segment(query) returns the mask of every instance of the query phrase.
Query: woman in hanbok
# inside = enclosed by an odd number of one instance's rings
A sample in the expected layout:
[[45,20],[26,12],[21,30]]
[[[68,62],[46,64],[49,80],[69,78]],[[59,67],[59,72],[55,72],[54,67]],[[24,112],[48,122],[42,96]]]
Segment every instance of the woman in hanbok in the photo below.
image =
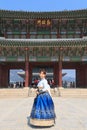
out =
[[40,71],[39,75],[41,79],[38,84],[37,87],[38,87],[37,92],[37,96],[35,97],[33,105],[30,116],[30,124],[36,126],[53,126],[55,123],[55,114],[54,105],[51,95],[50,91],[50,87],[46,79],[45,80],[46,74],[46,73],[45,69],[44,69],[40,70]]

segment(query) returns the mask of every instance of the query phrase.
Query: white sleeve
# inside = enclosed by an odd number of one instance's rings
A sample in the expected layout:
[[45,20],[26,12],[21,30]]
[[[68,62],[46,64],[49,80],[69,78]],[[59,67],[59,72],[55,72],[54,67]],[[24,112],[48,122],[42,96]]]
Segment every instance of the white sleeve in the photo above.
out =
[[38,87],[44,87],[42,82],[40,81],[37,86]]

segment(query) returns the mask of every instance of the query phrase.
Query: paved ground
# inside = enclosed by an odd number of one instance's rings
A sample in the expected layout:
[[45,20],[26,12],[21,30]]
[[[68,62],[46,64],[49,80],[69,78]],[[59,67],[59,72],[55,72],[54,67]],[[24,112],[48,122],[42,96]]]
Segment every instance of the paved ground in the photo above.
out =
[[24,98],[6,99],[0,99],[0,130],[35,130],[55,130],[87,130],[87,98],[63,98],[59,97],[57,98],[53,98],[55,104],[55,108],[57,117],[55,126],[54,126],[50,128],[38,128],[32,127],[28,124],[29,120],[29,116],[31,109],[33,101],[33,98]]

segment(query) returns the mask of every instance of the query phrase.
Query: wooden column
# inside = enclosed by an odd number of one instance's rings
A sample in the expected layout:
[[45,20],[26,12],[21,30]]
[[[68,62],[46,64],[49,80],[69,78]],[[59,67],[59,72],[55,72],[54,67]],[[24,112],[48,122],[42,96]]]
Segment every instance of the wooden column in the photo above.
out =
[[54,81],[56,88],[58,85],[58,63],[56,63],[58,62],[54,63]]
[[30,34],[28,32],[26,37],[27,37],[28,40],[30,38]]
[[80,67],[77,69],[76,70],[76,87],[81,88],[86,86],[86,82],[85,81],[86,77],[84,76],[86,76],[85,71],[86,71],[84,67],[80,66],[82,67]]
[[29,85],[31,85],[32,81],[32,66],[33,65],[29,64]]
[[0,89],[2,86],[2,68],[0,64]]
[[61,87],[62,87],[62,52],[63,48],[61,46],[59,49],[59,62],[58,67],[59,65],[58,72],[58,86]]
[[9,72],[8,68],[5,67],[7,66],[0,66],[0,87],[3,88],[7,88],[9,84]]
[[87,66],[86,64],[85,71],[85,86],[87,89]]
[[58,86],[61,87],[62,87],[62,61],[60,59],[59,63],[58,76]]
[[28,48],[26,48],[25,51],[26,51],[25,62],[25,87],[28,87],[29,85],[29,59],[28,52]]
[[60,62],[56,62],[54,66],[54,78],[55,86],[62,87],[62,61],[58,61]]

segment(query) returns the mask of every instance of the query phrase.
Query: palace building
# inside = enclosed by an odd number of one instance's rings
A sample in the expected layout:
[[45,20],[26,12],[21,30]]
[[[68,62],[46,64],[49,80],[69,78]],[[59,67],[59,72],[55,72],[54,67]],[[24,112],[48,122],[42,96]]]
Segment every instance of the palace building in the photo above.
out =
[[18,11],[0,10],[0,88],[7,87],[8,87],[9,81],[9,77],[10,69],[21,69],[25,71],[25,87],[27,87],[31,84],[32,80],[32,74],[34,69],[38,70],[38,68],[46,68],[48,72],[52,71],[53,75],[53,78],[55,83],[58,87],[62,87],[62,69],[75,69],[76,71],[76,87],[80,88],[82,87],[87,88],[87,37],[86,39],[87,33],[87,9],[83,9],[85,10],[77,10],[53,12],[30,12]]

